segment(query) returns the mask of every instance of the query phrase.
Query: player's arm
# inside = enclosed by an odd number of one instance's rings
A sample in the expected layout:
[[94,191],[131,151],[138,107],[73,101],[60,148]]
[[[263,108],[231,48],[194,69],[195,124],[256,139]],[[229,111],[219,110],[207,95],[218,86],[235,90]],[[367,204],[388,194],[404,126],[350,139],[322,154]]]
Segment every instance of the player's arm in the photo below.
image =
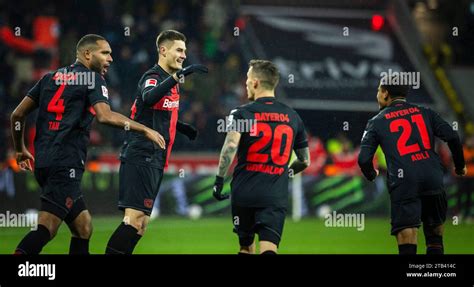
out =
[[238,148],[241,136],[240,132],[233,131],[228,132],[223,146],[221,150],[220,156],[217,176],[224,177],[227,173],[229,168],[233,161]]
[[142,93],[142,99],[145,105],[149,106],[153,106],[163,98],[171,89],[171,88],[175,86],[182,77],[186,76],[195,72],[203,73],[207,73],[208,71],[207,67],[198,64],[194,64],[186,67],[182,69],[174,74],[169,76],[163,81],[157,85],[151,88],[147,88],[145,84],[145,89]]
[[21,169],[33,170],[32,168],[30,160],[34,160],[33,156],[29,152],[26,147],[24,143],[25,122],[26,118],[30,113],[36,109],[37,103],[33,99],[28,96],[26,96],[22,101],[15,109],[11,115],[11,129],[13,140],[14,147],[16,154],[16,160]]
[[175,76],[170,76],[160,83],[154,86],[148,86],[148,81],[149,80],[145,81],[145,86],[142,93],[142,99],[145,105],[148,106],[152,106],[154,105],[162,99],[171,89],[174,86],[178,83],[178,80],[173,77]]
[[310,156],[309,147],[304,147],[306,148],[295,149],[295,153],[297,158],[291,165],[288,169],[293,170],[293,174],[297,174],[301,172],[310,166]]
[[233,161],[239,145],[241,136],[241,133],[233,131],[228,132],[223,146],[220,155],[218,170],[216,177],[216,180],[214,186],[214,190],[213,194],[216,199],[221,200],[226,199],[230,196],[221,194],[224,182],[224,178],[228,171]]
[[198,135],[198,131],[195,127],[190,124],[182,122],[183,121],[178,120],[176,126],[177,131],[187,136],[190,140],[194,140],[196,139]]
[[431,110],[429,110],[431,114],[434,135],[441,139],[447,143],[452,155],[455,168],[455,172],[457,175],[464,176],[467,172],[463,151],[463,147],[461,141],[457,132],[453,130],[450,124],[441,118],[438,114]]
[[363,135],[361,145],[360,151],[358,159],[358,164],[361,170],[364,175],[369,181],[373,181],[379,173],[378,170],[374,169],[373,162],[374,156],[376,151],[379,144],[377,136],[373,122],[369,121]]
[[134,121],[125,116],[122,115],[111,110],[109,105],[105,102],[97,102],[93,107],[96,113],[96,118],[100,123],[120,128],[124,128],[125,130],[129,130],[141,133],[147,137],[150,140],[157,144],[163,149],[165,149],[165,143],[164,139],[161,134],[154,130],[149,128],[144,125]]
[[298,129],[295,138],[295,143],[293,149],[296,155],[296,160],[290,165],[289,169],[293,171],[293,175],[297,174],[301,172],[310,166],[310,154],[309,150],[307,137],[304,124],[302,120],[298,114],[296,114],[296,119],[298,123]]

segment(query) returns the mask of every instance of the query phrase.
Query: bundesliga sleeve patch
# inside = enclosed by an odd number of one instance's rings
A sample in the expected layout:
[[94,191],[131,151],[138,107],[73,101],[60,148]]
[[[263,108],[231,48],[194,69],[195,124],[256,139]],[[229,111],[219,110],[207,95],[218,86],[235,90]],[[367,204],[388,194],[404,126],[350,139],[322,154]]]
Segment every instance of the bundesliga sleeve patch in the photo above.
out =
[[157,80],[155,79],[149,79],[147,80],[146,80],[145,84],[145,88],[151,86],[156,86],[157,84]]
[[108,92],[107,88],[103,85],[100,87],[102,88],[102,92],[103,96],[107,98],[108,100]]

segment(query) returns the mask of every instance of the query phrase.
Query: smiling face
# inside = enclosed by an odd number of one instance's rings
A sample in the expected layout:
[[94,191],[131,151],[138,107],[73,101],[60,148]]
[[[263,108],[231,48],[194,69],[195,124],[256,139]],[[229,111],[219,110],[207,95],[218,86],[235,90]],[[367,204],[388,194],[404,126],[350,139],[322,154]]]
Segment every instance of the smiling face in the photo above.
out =
[[112,51],[110,46],[108,42],[103,40],[98,40],[96,48],[90,50],[85,58],[89,61],[90,69],[104,76],[108,71],[108,69],[113,60],[111,56]]
[[186,45],[184,41],[180,40],[175,40],[171,41],[167,41],[162,44],[159,48],[160,56],[160,60],[163,64],[165,70],[170,73],[175,73],[183,68],[183,63],[186,58]]

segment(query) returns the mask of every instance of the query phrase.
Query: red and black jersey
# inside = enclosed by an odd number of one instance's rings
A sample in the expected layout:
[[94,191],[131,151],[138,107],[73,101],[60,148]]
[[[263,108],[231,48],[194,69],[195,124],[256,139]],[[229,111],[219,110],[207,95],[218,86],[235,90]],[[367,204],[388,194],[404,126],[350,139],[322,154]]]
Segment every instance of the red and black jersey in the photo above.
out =
[[149,166],[164,169],[167,165],[168,161],[176,135],[176,126],[178,119],[179,101],[180,97],[179,90],[179,83],[174,86],[156,103],[152,106],[147,106],[143,100],[143,95],[170,76],[169,74],[158,65],[156,65],[142,75],[138,85],[135,100],[132,106],[130,118],[142,124],[159,132],[164,138],[166,142],[166,149],[164,150],[146,138],[143,134],[131,132],[127,132],[126,139],[122,148],[120,159],[125,162]]
[[251,123],[253,128],[249,131],[242,132],[237,154],[238,162],[234,170],[233,177],[231,184],[232,202],[236,205],[250,207],[286,207],[288,200],[288,166],[293,149],[300,149],[308,146],[304,125],[298,114],[291,108],[277,101],[272,97],[265,97],[231,111],[231,114],[228,119],[229,124],[239,126],[239,123]]
[[433,183],[442,179],[444,169],[438,155],[435,151],[435,136],[447,142],[450,147],[456,167],[464,168],[464,160],[462,154],[462,147],[457,133],[451,126],[436,113],[430,109],[403,101],[395,100],[390,106],[384,109],[369,121],[362,139],[359,157],[359,164],[365,176],[369,179],[375,178],[375,171],[372,164],[372,160],[376,149],[380,145],[385,155],[387,163],[387,182],[390,189],[403,182],[414,182],[421,186],[420,194],[427,194],[439,192],[439,189],[432,187]]
[[36,134],[34,142],[35,148],[35,167],[40,168],[54,166],[84,168],[87,155],[87,147],[91,125],[95,115],[93,105],[102,102],[108,103],[108,92],[104,78],[99,74],[78,63],[71,65],[46,74],[27,94],[38,105],[38,114],[36,122]]

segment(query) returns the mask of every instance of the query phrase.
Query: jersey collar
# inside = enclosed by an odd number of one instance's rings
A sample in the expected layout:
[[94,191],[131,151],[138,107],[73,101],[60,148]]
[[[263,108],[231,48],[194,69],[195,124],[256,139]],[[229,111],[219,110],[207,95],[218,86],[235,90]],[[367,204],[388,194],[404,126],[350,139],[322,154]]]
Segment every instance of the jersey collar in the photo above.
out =
[[154,69],[161,73],[162,74],[166,75],[167,76],[171,76],[170,74],[163,69],[160,65],[156,64],[155,63]]
[[275,97],[260,97],[262,98],[258,98],[256,101],[260,102],[275,101]]
[[388,106],[392,107],[396,105],[401,105],[399,104],[403,105],[407,104],[406,100],[400,99],[397,99],[393,100],[391,104]]
[[79,61],[77,61],[70,65],[71,68],[76,67],[82,67],[86,69],[88,69],[86,66]]

